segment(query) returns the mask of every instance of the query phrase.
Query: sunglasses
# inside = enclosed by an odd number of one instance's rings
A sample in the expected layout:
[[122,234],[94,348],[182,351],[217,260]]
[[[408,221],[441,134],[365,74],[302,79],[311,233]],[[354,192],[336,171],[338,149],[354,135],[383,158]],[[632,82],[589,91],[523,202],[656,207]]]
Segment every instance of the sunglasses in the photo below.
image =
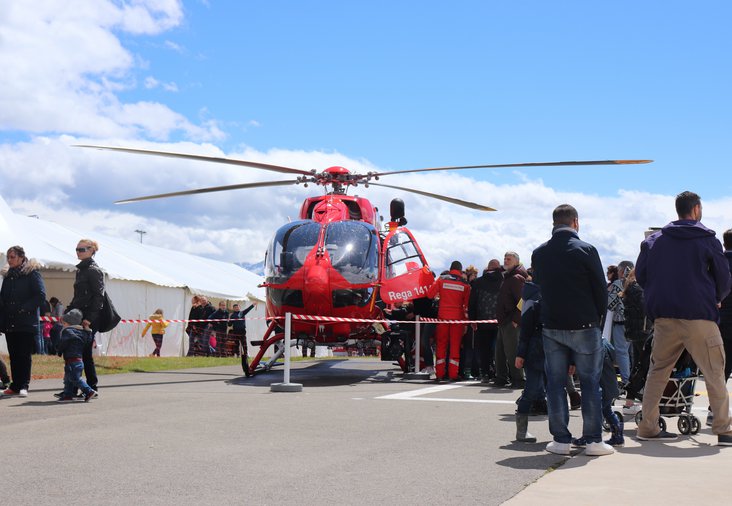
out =
[[91,249],[91,247],[84,247],[78,248],[77,246],[76,251],[77,252],[82,253],[87,251]]

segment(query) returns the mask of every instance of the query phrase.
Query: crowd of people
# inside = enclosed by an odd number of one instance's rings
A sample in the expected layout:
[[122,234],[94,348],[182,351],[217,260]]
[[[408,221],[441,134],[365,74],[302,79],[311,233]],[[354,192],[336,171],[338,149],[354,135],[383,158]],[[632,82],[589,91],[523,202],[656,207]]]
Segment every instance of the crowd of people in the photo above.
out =
[[[608,455],[624,443],[624,420],[612,409],[617,398],[624,397],[621,415],[634,415],[645,406],[637,438],[652,441],[677,439],[677,435],[659,428],[659,402],[679,358],[686,349],[703,375],[711,399],[707,421],[722,446],[732,446],[732,432],[726,383],[732,371],[732,360],[724,360],[732,351],[732,274],[732,229],[723,234],[724,245],[701,223],[702,207],[700,196],[685,191],[676,197],[677,219],[643,240],[637,261],[624,260],[604,270],[596,248],[579,238],[579,218],[576,208],[565,204],[554,209],[552,237],[533,251],[530,268],[524,267],[517,252],[507,251],[502,262],[492,258],[480,276],[472,265],[464,269],[458,260],[434,282],[425,299],[419,299],[404,310],[410,316],[436,317],[451,323],[421,323],[423,372],[433,373],[436,381],[478,378],[497,387],[522,390],[516,409],[517,441],[537,441],[528,431],[529,414],[547,414],[552,440],[545,449],[550,452],[568,456],[572,447],[585,448],[586,455]],[[583,422],[582,434],[574,438],[568,428],[569,409],[581,409]],[[608,440],[602,441],[603,419],[612,433]],[[491,323],[462,323],[458,320],[483,320]],[[581,395],[575,390],[578,381]]]
[[219,308],[215,309],[205,296],[197,295],[192,298],[191,308],[189,312],[189,322],[186,329],[189,339],[187,356],[242,356],[247,357],[248,353],[246,335],[246,325],[245,316],[254,308],[253,304],[244,309],[237,303],[233,304],[231,312],[227,308],[227,303],[222,301],[217,304]]

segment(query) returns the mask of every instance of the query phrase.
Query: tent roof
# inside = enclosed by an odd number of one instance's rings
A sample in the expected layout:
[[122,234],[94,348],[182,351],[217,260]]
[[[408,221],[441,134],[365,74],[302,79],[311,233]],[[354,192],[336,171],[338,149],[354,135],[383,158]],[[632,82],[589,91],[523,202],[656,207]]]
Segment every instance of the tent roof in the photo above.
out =
[[39,261],[47,268],[73,271],[78,261],[74,252],[77,243],[81,238],[92,237],[100,244],[100,249],[95,258],[100,267],[113,279],[148,282],[156,285],[174,287],[187,287],[194,293],[212,297],[239,300],[250,298],[264,300],[264,289],[257,286],[263,281],[261,277],[234,264],[209,259],[185,253],[71,228],[39,219],[15,214],[0,196],[0,255],[4,257],[7,248],[17,244],[23,246],[28,256]]

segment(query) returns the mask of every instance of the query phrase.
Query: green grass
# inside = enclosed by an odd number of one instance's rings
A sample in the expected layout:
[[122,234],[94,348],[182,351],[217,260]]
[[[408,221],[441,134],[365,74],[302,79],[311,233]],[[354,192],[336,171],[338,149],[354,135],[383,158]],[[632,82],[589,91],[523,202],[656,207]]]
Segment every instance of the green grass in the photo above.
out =
[[[241,359],[237,357],[132,357],[118,357],[106,356],[104,357],[95,357],[96,370],[99,375],[138,372],[151,372],[156,371],[232,365],[241,365]],[[63,358],[57,356],[43,355],[33,355],[32,379],[57,378],[63,378],[64,372],[64,363]],[[9,368],[9,360],[7,355],[0,356]]]

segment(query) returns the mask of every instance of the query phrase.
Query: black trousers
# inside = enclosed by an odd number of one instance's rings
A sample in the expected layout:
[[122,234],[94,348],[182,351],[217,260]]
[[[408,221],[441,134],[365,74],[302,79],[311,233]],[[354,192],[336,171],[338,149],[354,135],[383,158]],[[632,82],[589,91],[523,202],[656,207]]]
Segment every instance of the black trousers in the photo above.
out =
[[2,359],[0,359],[0,382],[5,383],[3,384],[8,384],[10,383],[10,379],[9,372],[6,365]]
[[719,325],[721,334],[723,341],[723,345],[726,357],[725,358],[725,382],[729,379],[732,372],[732,325],[728,322],[724,322]]
[[10,387],[13,391],[18,392],[22,389],[28,389],[31,377],[32,357],[36,332],[5,332],[9,355],[12,381]]
[[82,355],[86,380],[87,384],[94,390],[98,390],[98,381],[93,355],[93,344],[96,333],[95,331],[92,335],[92,340],[84,347]]
[[495,351],[498,328],[497,324],[478,324],[476,335],[480,351],[480,362],[481,374],[485,376],[494,377],[495,373]]

